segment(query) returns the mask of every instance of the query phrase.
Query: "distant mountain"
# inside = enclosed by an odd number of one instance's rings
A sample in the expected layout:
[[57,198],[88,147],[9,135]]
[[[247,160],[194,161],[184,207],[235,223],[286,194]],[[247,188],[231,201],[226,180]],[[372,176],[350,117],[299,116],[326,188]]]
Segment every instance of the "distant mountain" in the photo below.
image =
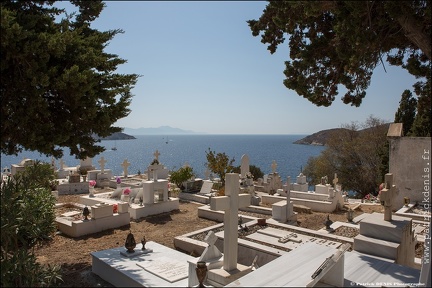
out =
[[[327,141],[332,134],[341,131],[346,130],[348,129],[342,128],[336,128],[332,129],[329,129],[320,131],[293,142],[294,144],[313,145],[325,146],[327,142]],[[391,123],[387,123],[382,125],[383,129],[387,129],[387,131],[390,124]],[[368,128],[361,130],[357,131],[357,133],[360,133],[369,130],[373,128]]]
[[184,130],[179,128],[175,128],[168,126],[161,126],[157,128],[144,128],[144,127],[133,129],[135,128],[124,128],[124,133],[130,134],[133,135],[169,135],[190,134],[203,134],[189,130]]
[[96,139],[105,140],[125,140],[136,139],[135,137],[121,132],[116,132],[109,136],[104,138],[98,138]]

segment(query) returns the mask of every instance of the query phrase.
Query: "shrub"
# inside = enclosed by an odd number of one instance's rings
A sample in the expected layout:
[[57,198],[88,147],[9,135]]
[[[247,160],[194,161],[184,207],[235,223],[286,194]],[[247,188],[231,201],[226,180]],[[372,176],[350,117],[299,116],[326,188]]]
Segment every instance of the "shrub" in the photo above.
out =
[[195,176],[195,174],[192,167],[186,166],[187,167],[182,167],[176,171],[172,171],[170,175],[170,181],[176,185],[177,187],[181,188],[183,183],[184,182]]
[[55,213],[54,209],[55,199],[49,186],[51,174],[47,173],[46,165],[38,163],[36,165],[27,167],[25,171],[18,174],[2,183],[1,188],[1,225],[2,229],[1,238],[1,286],[24,287],[29,287],[48,286],[56,284],[61,278],[59,272],[59,267],[43,266],[36,262],[36,258],[31,249],[38,243],[51,239],[52,234],[56,231],[55,220]]

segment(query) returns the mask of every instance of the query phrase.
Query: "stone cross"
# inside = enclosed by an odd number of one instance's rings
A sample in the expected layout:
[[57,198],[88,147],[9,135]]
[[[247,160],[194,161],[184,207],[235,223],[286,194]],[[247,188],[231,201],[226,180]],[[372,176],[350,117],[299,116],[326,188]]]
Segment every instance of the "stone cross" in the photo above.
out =
[[121,165],[123,167],[124,171],[124,177],[127,178],[128,174],[128,168],[130,165],[130,164],[127,160],[126,158]]
[[243,194],[239,195],[240,187],[239,179],[239,174],[235,173],[227,173],[225,183],[225,196],[220,196],[212,197],[210,201],[210,209],[218,211],[222,210],[225,211],[224,216],[224,237],[223,252],[224,256],[223,263],[223,270],[230,271],[237,268],[237,263],[238,249],[237,245],[238,235],[238,209],[242,207],[246,207],[250,205],[250,194]]
[[62,158],[60,160],[60,170],[64,170],[64,164],[65,164]]
[[208,168],[207,168],[205,172],[206,181],[207,179],[208,181],[210,174],[210,172]]
[[250,171],[249,156],[247,154],[243,154],[241,158],[241,178],[245,178],[248,172],[249,173]]
[[384,220],[387,221],[391,221],[392,219],[392,201],[398,192],[398,190],[394,184],[393,186],[393,174],[388,172],[385,176],[385,188],[380,191],[380,200],[382,205],[384,205]]
[[336,174],[335,172],[333,181],[334,187],[335,189],[338,182],[337,173]]
[[107,161],[105,160],[103,156],[102,156],[98,162],[100,164],[101,172],[103,175],[104,171],[105,165]]
[[222,254],[215,245],[216,242],[218,238],[217,237],[213,231],[209,231],[207,235],[204,239],[204,241],[208,243],[208,248],[207,246],[198,260],[199,261],[207,261],[214,260],[215,258],[219,258],[223,255]]
[[275,160],[274,159],[271,166],[272,170],[273,175],[276,171],[277,164]]
[[287,195],[287,199],[286,197],[287,205],[287,212],[286,216],[287,214],[287,219],[291,216],[292,212],[290,208],[291,207],[290,204],[290,191],[291,179],[289,175],[287,178],[287,191],[286,189]]
[[159,158],[160,154],[158,150],[156,150],[154,154],[153,154],[156,160],[158,161],[158,156]]

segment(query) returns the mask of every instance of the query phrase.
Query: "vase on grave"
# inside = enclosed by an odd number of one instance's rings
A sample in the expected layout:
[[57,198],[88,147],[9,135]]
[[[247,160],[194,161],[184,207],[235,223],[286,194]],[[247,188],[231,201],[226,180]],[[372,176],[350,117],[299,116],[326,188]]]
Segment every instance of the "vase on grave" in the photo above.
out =
[[95,197],[94,192],[95,192],[95,188],[91,186],[89,188],[89,197]]
[[128,253],[133,253],[134,251],[135,246],[136,248],[136,243],[133,235],[130,230],[130,232],[127,236],[125,243],[125,248],[126,248]]
[[408,197],[404,197],[404,203],[405,207],[409,207],[408,206],[410,203],[410,198]]
[[354,212],[350,207],[347,213],[347,220],[350,222],[352,222],[353,218],[353,212]]
[[122,194],[121,196],[121,200],[125,202],[128,202],[128,204],[130,200],[130,196],[128,195]]
[[146,250],[145,246],[146,242],[145,236],[143,236],[141,241],[142,245],[142,250]]
[[205,287],[203,283],[205,281],[207,274],[207,270],[208,272],[207,266],[205,261],[198,261],[197,263],[197,267],[195,268],[198,281],[199,281],[199,283],[198,287]]

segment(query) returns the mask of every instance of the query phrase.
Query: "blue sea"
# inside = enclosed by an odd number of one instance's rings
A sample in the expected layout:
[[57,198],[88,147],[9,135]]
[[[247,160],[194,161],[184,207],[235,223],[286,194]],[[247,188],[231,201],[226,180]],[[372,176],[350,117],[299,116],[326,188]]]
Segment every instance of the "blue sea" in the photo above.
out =
[[[199,178],[204,178],[206,167],[206,152],[209,148],[217,153],[225,153],[230,159],[235,158],[234,166],[239,166],[243,154],[247,154],[250,160],[250,164],[259,167],[265,175],[272,172],[271,166],[274,159],[277,164],[276,170],[284,180],[289,175],[294,182],[296,177],[305,166],[310,156],[318,156],[325,147],[317,146],[293,144],[293,142],[308,135],[201,135],[140,135],[132,140],[106,140],[99,142],[107,150],[93,158],[93,164],[99,170],[99,159],[103,156],[106,160],[105,169],[111,169],[114,175],[123,175],[123,169],[121,164],[126,158],[129,163],[128,174],[135,174],[146,171],[149,164],[153,161],[155,150],[159,151],[159,161],[170,170],[175,170],[188,163]],[[51,163],[51,158],[36,152],[24,151],[17,156],[1,155],[1,168],[9,167],[13,164],[17,164],[24,158],[36,159]],[[63,160],[67,166],[73,167],[79,165],[80,161],[69,155],[69,150],[65,149]],[[57,159],[56,163],[57,169],[60,165]],[[114,146],[118,150],[111,150]]]

